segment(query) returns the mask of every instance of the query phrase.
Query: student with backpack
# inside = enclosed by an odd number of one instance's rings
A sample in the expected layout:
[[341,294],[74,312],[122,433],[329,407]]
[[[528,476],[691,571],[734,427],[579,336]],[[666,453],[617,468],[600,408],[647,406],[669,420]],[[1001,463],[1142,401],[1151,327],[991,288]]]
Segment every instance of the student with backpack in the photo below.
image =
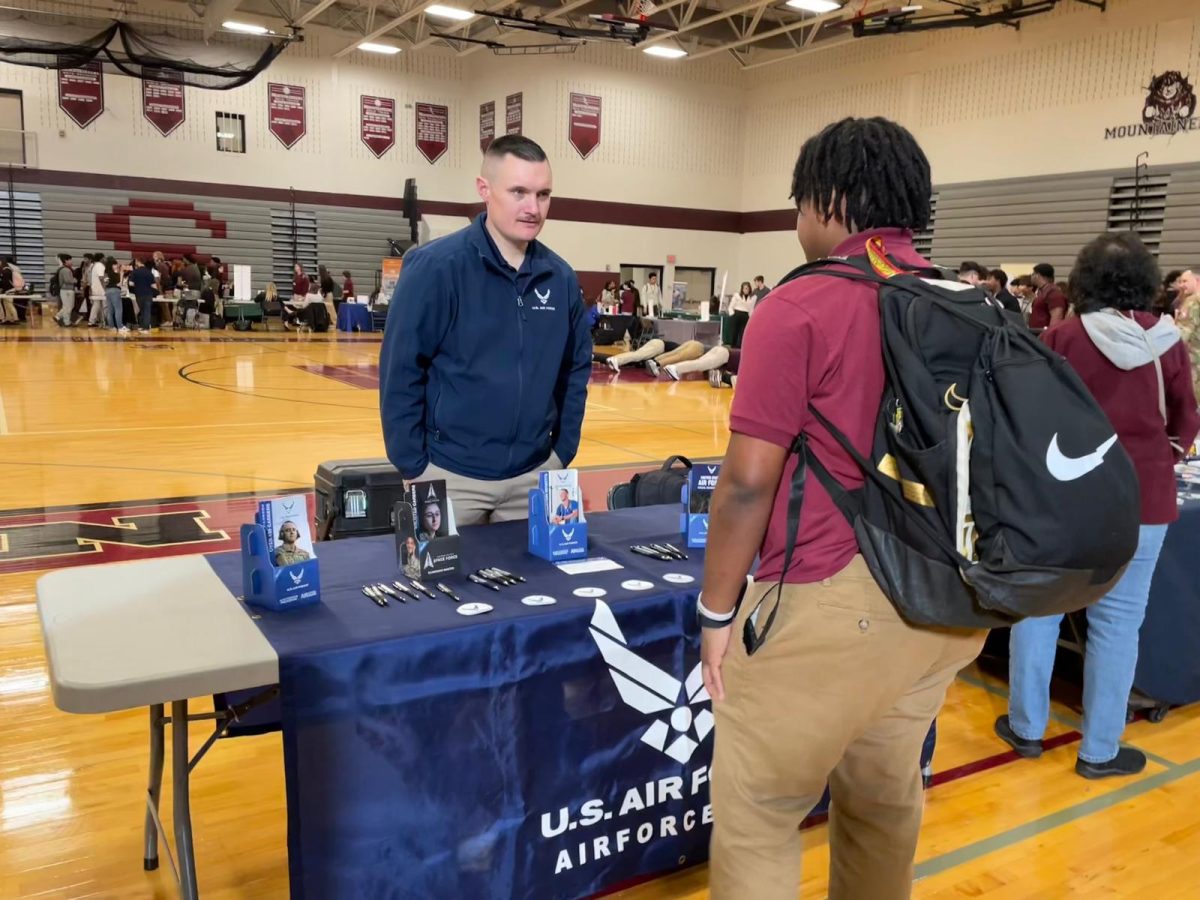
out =
[[[1087,611],[1088,629],[1084,675],[1082,737],[1074,770],[1088,779],[1136,774],[1144,769],[1147,759],[1139,749],[1120,746],[1138,654],[1138,641],[1155,567],[1169,524],[1178,519],[1174,466],[1200,430],[1187,352],[1173,321],[1150,313],[1159,289],[1159,269],[1154,257],[1135,234],[1106,234],[1095,239],[1081,250],[1070,279],[1074,317],[1044,334],[1042,340],[1071,364],[1112,422],[1120,443],[1134,461],[1140,489],[1141,524],[1136,554],[1115,587]],[[1061,619],[1059,615],[1027,619],[1013,626],[1010,639],[1010,712],[995,722],[996,733],[1022,757],[1039,757],[1049,713],[1049,689]],[[1068,478],[1094,460],[1068,450],[1051,457]]]
[[[1111,591],[1138,548],[1137,476],[1103,411],[1074,371],[983,290],[936,271],[912,249],[912,234],[929,220],[930,177],[927,159],[905,128],[880,118],[842,120],[805,143],[793,173],[797,233],[809,262],[784,278],[749,327],[730,423],[732,435],[712,507],[703,594],[698,602],[703,676],[716,712],[712,897],[792,898],[798,890],[799,824],[830,782],[831,897],[907,898],[921,815],[920,747],[951,680],[979,651],[987,627],[1084,608]],[[745,579],[757,553],[760,561],[753,583]]]
[[[799,457],[790,452],[798,434],[806,432],[814,453],[843,485],[860,486],[864,478],[852,459],[808,410],[817,407],[865,454],[869,452],[885,383],[877,289],[869,284],[816,275],[778,285],[748,325],[730,425],[732,433],[713,503],[700,614],[703,674],[716,713],[710,889],[714,900],[793,898],[800,892],[800,824],[830,785],[830,897],[887,900],[909,897],[923,801],[919,757],[923,741],[957,672],[977,656],[986,632],[976,629],[924,629],[906,623],[876,584],[856,545],[855,534],[821,483],[807,479],[793,562],[788,566],[788,505]],[[889,256],[914,269],[930,266],[913,248],[912,233],[924,229],[930,216],[930,167],[911,133],[886,119],[843,119],[805,142],[795,166],[791,193],[798,206],[797,233],[806,258],[866,256],[869,240],[883,243]],[[754,647],[749,633],[771,617],[773,624],[766,639]],[[757,606],[779,587],[778,606]],[[761,561],[752,584],[746,578],[757,554]]]

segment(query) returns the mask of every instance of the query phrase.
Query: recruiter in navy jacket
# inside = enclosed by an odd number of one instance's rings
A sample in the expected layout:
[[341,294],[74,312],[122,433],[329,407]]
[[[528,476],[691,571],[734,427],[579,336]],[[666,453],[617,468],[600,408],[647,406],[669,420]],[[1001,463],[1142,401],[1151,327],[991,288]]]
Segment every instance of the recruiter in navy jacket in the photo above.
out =
[[487,211],[463,230],[408,251],[388,314],[380,361],[380,411],[388,457],[407,481],[445,479],[458,525],[527,518],[529,489],[536,486],[539,469],[567,467],[577,454],[591,368],[592,342],[574,269],[537,240],[551,203],[552,173],[543,149],[527,138],[515,135],[496,138],[487,151],[476,187]]

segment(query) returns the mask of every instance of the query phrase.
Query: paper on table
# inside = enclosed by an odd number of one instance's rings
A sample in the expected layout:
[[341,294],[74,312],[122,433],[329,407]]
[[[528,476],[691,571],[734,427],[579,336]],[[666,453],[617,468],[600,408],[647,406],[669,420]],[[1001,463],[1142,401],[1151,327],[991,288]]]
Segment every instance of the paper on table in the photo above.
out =
[[557,568],[565,574],[572,575],[588,574],[623,569],[621,565],[610,559],[602,557],[598,557],[577,561],[557,563]]

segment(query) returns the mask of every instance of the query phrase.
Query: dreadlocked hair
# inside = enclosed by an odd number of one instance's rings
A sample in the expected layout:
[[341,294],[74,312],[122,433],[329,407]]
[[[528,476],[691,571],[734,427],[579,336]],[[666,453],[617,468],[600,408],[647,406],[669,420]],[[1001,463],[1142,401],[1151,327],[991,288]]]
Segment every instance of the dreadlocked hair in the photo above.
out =
[[790,196],[798,207],[806,200],[821,216],[833,218],[854,232],[883,227],[894,227],[923,231],[929,223],[932,186],[928,159],[910,132],[898,124],[881,117],[869,118],[846,118],[830,125],[804,143],[794,168]]

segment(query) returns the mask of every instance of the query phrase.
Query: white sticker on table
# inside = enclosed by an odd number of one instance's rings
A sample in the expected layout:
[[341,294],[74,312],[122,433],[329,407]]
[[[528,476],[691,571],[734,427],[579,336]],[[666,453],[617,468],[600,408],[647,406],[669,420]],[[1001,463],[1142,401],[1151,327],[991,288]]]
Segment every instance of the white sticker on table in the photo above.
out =
[[474,616],[486,613],[493,610],[493,606],[486,603],[478,602],[469,602],[461,604],[456,607],[456,611],[459,615],[468,616]]
[[595,587],[582,587],[574,590],[573,594],[578,597],[587,598],[597,598],[606,596],[607,591],[601,588]]
[[544,595],[532,595],[522,598],[521,603],[527,606],[536,607],[556,604],[556,599],[552,597]]
[[662,576],[664,581],[676,584],[688,584],[694,582],[695,578],[692,576],[680,573],[667,573]]
[[651,582],[642,580],[627,580],[620,585],[623,589],[631,591],[644,591],[653,589],[655,585]]

